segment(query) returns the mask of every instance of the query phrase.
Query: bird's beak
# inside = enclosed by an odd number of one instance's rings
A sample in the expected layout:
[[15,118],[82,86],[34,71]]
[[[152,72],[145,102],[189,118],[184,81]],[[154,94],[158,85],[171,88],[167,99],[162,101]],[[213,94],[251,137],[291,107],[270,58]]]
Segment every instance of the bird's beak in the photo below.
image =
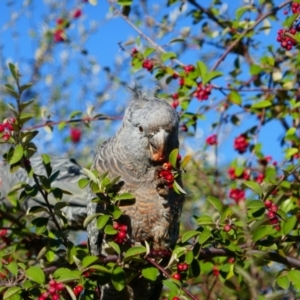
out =
[[162,129],[154,135],[150,140],[150,152],[151,160],[156,162],[160,162],[164,160],[165,160],[166,152],[166,147],[169,134],[164,130]]

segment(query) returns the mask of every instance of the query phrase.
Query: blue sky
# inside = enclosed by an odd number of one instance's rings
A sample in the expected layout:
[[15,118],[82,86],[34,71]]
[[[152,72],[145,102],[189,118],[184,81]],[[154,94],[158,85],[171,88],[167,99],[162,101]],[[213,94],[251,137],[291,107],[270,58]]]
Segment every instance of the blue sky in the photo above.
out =
[[[72,41],[71,45],[60,44],[55,46],[52,64],[48,64],[41,69],[42,74],[51,81],[52,85],[45,86],[45,82],[40,82],[36,87],[41,101],[47,109],[47,97],[52,96],[53,86],[61,84],[62,80],[70,79],[73,83],[66,88],[66,97],[70,98],[69,107],[75,110],[86,110],[87,103],[97,104],[94,95],[108,83],[103,67],[108,66],[113,70],[116,66],[116,57],[122,64],[122,72],[120,72],[120,78],[129,84],[133,84],[134,80],[143,75],[142,83],[148,88],[155,86],[155,80],[150,73],[143,71],[135,74],[131,72],[129,57],[121,49],[118,43],[124,43],[130,39],[134,40],[138,35],[126,22],[120,18],[111,16],[108,5],[106,1],[99,1],[97,6],[83,4],[79,1],[68,1],[67,5],[62,1],[37,1],[32,1],[31,9],[22,11],[21,4],[26,1],[16,1],[11,7],[6,4],[10,1],[0,1],[0,22],[2,46],[2,65],[9,61],[17,62],[24,76],[24,80],[30,77],[33,58],[39,45],[40,37],[47,27],[53,30],[59,12],[68,14],[78,7],[83,8],[83,16],[74,22],[68,32]],[[282,159],[282,151],[278,145],[278,139],[284,133],[278,122],[272,122],[262,129],[259,140],[263,142],[263,152],[267,155],[271,155],[277,160]],[[256,122],[256,117],[242,119],[241,125],[237,127],[228,127],[229,133],[221,134],[222,142],[220,151],[222,162],[228,162],[237,155],[233,150],[233,138]],[[115,115],[120,113],[130,97],[124,88],[112,88],[104,105],[99,108],[99,112]],[[206,121],[199,120],[196,138],[186,138],[184,143],[190,149],[202,149],[205,138],[211,134],[211,123],[216,120],[216,111],[206,114]],[[261,33],[260,47],[256,54],[266,53],[266,45],[272,44],[277,48],[276,36],[281,22],[272,22],[274,26],[268,35]],[[204,54],[215,51],[214,47],[206,46],[201,49],[190,49],[179,58],[184,64],[194,63]],[[155,14],[155,8],[162,2],[150,0],[149,4],[153,9],[148,13],[158,20],[163,14],[167,14],[169,18],[175,15],[178,10],[178,4]],[[87,58],[80,54],[81,47],[80,34],[81,26],[90,28],[97,22],[95,33],[89,35],[84,47],[88,52]],[[62,135],[56,133],[48,138],[46,144],[41,142],[45,150],[55,151]],[[192,32],[197,33],[200,27],[191,23],[191,19],[181,16],[176,28],[179,34],[181,26],[191,26]],[[231,15],[243,1],[227,1],[228,5],[223,7],[226,14]],[[81,66],[94,68],[92,77],[77,75]],[[106,126],[102,124],[92,124],[94,131],[100,130],[103,136],[109,135]],[[231,68],[232,58],[229,54],[226,61],[222,63],[219,69],[221,71]],[[219,91],[214,91],[210,99],[211,104],[223,98]],[[171,36],[176,37],[177,32],[173,32],[164,39],[157,40],[157,44],[164,45]],[[50,108],[59,116],[67,108],[58,106]],[[191,104],[190,110],[196,110],[199,106],[199,102],[194,99]],[[166,92],[171,94],[177,89],[174,82]],[[67,67],[60,70],[63,57],[68,61]],[[55,3],[59,6],[51,10],[45,3]],[[225,86],[224,78],[213,82],[218,85]],[[207,61],[209,67],[213,65],[217,57]],[[89,88],[87,92],[82,91],[82,82]],[[243,70],[242,77],[249,78],[247,71]],[[280,11],[278,16],[282,21],[285,17]],[[84,146],[80,145],[77,153],[84,150]],[[53,77],[49,79],[46,75],[52,72]],[[239,112],[240,108],[234,108],[232,112]],[[142,47],[147,47],[146,43],[142,40]],[[55,66],[55,72],[51,70],[51,65]],[[67,136],[69,132],[65,131],[62,136]],[[94,140],[95,135],[91,135],[90,140]],[[38,38],[30,38],[32,34]],[[247,16],[251,18],[251,11]],[[92,66],[91,61],[97,64]],[[148,29],[142,28],[147,33]],[[187,11],[191,8],[187,6]],[[16,17],[16,21],[11,22]],[[46,23],[41,21],[46,19]]]

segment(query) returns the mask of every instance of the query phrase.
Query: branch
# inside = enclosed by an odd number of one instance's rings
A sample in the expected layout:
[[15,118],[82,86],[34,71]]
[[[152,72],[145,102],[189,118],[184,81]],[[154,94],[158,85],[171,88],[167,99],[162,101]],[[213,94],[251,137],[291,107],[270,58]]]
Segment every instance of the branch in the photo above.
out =
[[[137,33],[151,45],[159,52],[163,53],[167,53],[164,49],[155,42],[141,31],[138,27],[131,22],[128,17],[122,14],[116,7],[112,1],[108,0],[108,1],[115,13],[126,21]],[[177,59],[173,59],[174,63],[175,62],[182,67],[186,66],[182,63],[182,62]]]
[[238,44],[240,40],[250,32],[259,24],[265,19],[270,16],[276,14],[277,11],[288,5],[294,1],[291,0],[289,0],[282,3],[268,12],[262,15],[257,19],[253,25],[243,31],[237,39],[230,44],[226,50],[217,61],[213,67],[212,66],[212,71],[216,69],[226,57]]

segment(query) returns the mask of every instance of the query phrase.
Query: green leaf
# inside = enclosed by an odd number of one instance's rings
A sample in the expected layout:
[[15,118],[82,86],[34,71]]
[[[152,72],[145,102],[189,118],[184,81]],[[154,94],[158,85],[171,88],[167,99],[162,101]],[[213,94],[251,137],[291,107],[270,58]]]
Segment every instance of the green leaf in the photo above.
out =
[[293,156],[298,153],[299,153],[299,149],[297,148],[288,148],[286,151],[285,156],[287,159],[291,158]]
[[298,285],[300,282],[300,271],[298,270],[292,270],[288,272],[288,276],[290,280],[294,285]]
[[82,111],[78,110],[76,111],[71,112],[70,117],[70,119],[75,118],[73,117],[78,116],[82,114]]
[[163,285],[167,287],[170,291],[171,292],[175,294],[178,294],[179,290],[179,288],[177,284],[175,283],[176,282],[170,279],[166,280],[164,280],[162,281]]
[[290,233],[293,229],[295,226],[297,222],[297,218],[294,214],[293,216],[289,217],[285,223],[284,221],[283,228],[283,234],[286,235]]
[[267,236],[268,236],[274,232],[272,225],[263,225],[259,227],[253,232],[253,236],[252,237],[254,242],[256,242],[261,239]]
[[211,231],[207,230],[203,230],[205,231],[202,231],[198,239],[199,244],[203,244],[210,238],[212,234]]
[[124,271],[121,267],[116,267],[112,272],[111,277],[113,286],[114,286],[117,291],[122,291],[124,288],[126,284],[126,275]]
[[78,186],[82,189],[84,188],[89,184],[90,180],[87,178],[81,178],[78,182]]
[[267,100],[263,100],[265,101],[261,101],[257,103],[252,104],[251,108],[255,109],[259,109],[268,107],[272,106],[272,102]]
[[197,219],[197,224],[200,225],[214,225],[215,223],[212,218],[213,217],[205,215],[203,216],[202,216],[198,218]]
[[237,91],[231,91],[228,96],[228,100],[233,103],[237,105],[241,105],[242,101],[242,99],[240,95]]
[[177,160],[178,154],[179,152],[177,148],[175,149],[170,153],[169,157],[169,161],[173,168],[176,168],[177,166]]
[[142,273],[143,277],[147,279],[152,281],[156,281],[157,277],[159,273],[158,269],[154,267],[147,267],[149,268],[144,268],[142,271]]
[[[30,88],[33,84],[34,83],[27,83],[29,84],[25,84],[21,86],[20,87],[20,92],[26,91],[25,90]],[[34,101],[29,101],[32,102]]]
[[16,145],[16,146],[14,150],[13,155],[10,160],[10,164],[14,164],[18,162],[22,159],[24,153],[23,151],[23,147],[20,144]]
[[261,186],[257,183],[252,181],[245,181],[244,184],[252,190],[258,195],[261,197],[262,195],[262,190]]
[[186,194],[185,190],[176,182],[178,181],[174,181],[173,184],[174,191],[178,194]]
[[85,268],[92,264],[98,260],[98,257],[94,256],[87,256],[83,258],[82,263],[82,268]]
[[100,213],[96,213],[94,214],[88,215],[84,221],[83,226],[86,227],[96,218],[102,214]]
[[221,201],[217,198],[212,196],[208,196],[207,199],[216,209],[219,213],[221,213],[223,209],[223,205]]
[[7,64],[9,65],[9,68],[12,75],[15,80],[18,81],[19,76],[17,67],[13,64],[11,63]]
[[197,61],[196,66],[197,66],[197,70],[199,74],[202,79],[204,78],[205,74],[207,74],[208,70],[206,65],[201,61]]
[[45,282],[45,275],[41,268],[34,266],[31,267],[25,271],[26,274],[28,278],[29,278],[33,281],[39,284],[44,284]]
[[250,67],[250,74],[253,76],[257,75],[263,71],[263,69],[258,65],[252,64]]
[[209,73],[204,75],[204,77],[202,77],[202,84],[205,85],[205,84],[210,82],[212,80],[223,75],[223,73],[218,71],[211,71],[213,72],[209,72]]
[[120,248],[118,244],[112,241],[108,242],[108,243],[115,251],[119,256],[121,253],[121,252]]
[[249,5],[245,5],[245,6],[240,7],[235,11],[235,15],[237,20],[240,20],[244,13],[248,12],[252,10],[253,10],[253,6]]
[[114,229],[112,225],[106,225],[105,229],[104,230],[105,233],[109,235],[114,235],[118,233],[118,230]]
[[296,132],[297,129],[294,127],[292,127],[288,129],[285,134],[286,138],[288,136],[294,136]]
[[132,0],[118,0],[118,2],[117,3],[122,6],[130,6],[132,4]]
[[276,279],[276,282],[278,286],[285,290],[287,290],[288,289],[290,285],[290,281],[287,275],[283,275],[285,276],[281,276]]
[[[82,168],[83,172],[87,175],[87,177],[95,183],[97,183],[97,179],[93,172],[88,169],[84,168]],[[99,179],[100,181],[100,178]]]
[[102,215],[98,217],[97,222],[97,228],[100,229],[104,228],[104,227],[107,223],[110,218],[110,216],[108,215]]
[[52,173],[51,160],[50,156],[46,154],[42,154],[41,157],[42,157],[43,165],[46,171],[47,176],[48,176],[49,178]]
[[19,287],[12,287],[8,289],[7,289],[3,296],[3,300],[9,299],[11,297],[20,291],[22,289]]
[[195,231],[195,230],[193,231],[189,231],[183,234],[183,235],[181,239],[183,243],[187,241],[192,238],[201,234],[199,231]]
[[5,267],[15,276],[17,276],[18,272],[18,266],[16,262],[14,261],[10,263]]
[[249,209],[256,209],[263,208],[265,207],[263,202],[258,200],[253,200],[248,202],[246,202],[246,207]]
[[19,95],[14,89],[11,85],[7,84],[5,84],[4,87],[5,87],[5,91],[9,94],[16,99],[20,98],[19,97]]
[[183,170],[185,167],[191,159],[191,155],[188,155],[184,157],[180,164],[180,166]]
[[133,195],[130,193],[125,193],[115,196],[113,200],[116,201],[126,200],[130,200],[135,199],[134,195]]
[[146,58],[152,54],[155,50],[154,48],[146,48],[144,52],[144,57]]
[[176,58],[178,56],[173,52],[166,52],[168,53],[163,53],[161,56],[161,60],[164,62],[168,61],[167,60]]
[[146,248],[141,246],[137,246],[139,247],[133,247],[128,249],[125,254],[125,258],[127,258],[137,256],[141,254],[147,253],[146,252]]

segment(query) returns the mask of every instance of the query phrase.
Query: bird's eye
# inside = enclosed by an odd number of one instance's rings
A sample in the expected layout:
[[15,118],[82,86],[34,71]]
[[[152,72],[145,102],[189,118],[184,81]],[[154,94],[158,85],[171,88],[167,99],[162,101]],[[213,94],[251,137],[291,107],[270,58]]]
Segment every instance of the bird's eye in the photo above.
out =
[[144,127],[140,126],[138,127],[140,132],[143,132],[143,128]]

